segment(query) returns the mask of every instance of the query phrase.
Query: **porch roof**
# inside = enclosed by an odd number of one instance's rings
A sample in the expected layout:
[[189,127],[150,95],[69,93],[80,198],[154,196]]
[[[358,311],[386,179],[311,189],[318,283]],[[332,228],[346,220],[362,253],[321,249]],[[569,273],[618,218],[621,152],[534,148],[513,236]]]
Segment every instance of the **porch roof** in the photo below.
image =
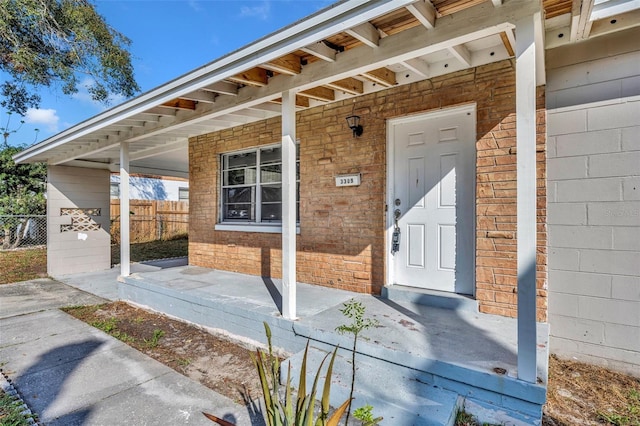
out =
[[[404,84],[512,57],[515,49],[514,27],[517,20],[540,9],[541,3],[531,0],[344,0],[163,85],[91,118],[23,151],[15,157],[17,162],[46,162],[51,165],[65,165],[119,170],[119,144],[130,141],[131,171],[135,172],[188,177],[187,138],[281,115],[279,99],[286,90],[296,92],[297,109],[304,109],[357,96],[399,84]],[[640,24],[638,1],[544,0],[542,4],[545,13],[546,47],[550,48]],[[538,84],[544,84],[543,52],[539,52]]]

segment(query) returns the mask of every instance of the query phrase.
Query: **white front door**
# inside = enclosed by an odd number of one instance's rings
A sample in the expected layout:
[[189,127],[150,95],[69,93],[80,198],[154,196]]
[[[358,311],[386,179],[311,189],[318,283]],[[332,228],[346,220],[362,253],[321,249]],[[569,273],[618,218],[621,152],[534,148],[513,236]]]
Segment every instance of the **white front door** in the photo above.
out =
[[389,201],[389,240],[393,239],[394,217],[398,215],[397,223],[400,233],[398,251],[391,253],[390,270],[392,283],[429,289],[469,294],[473,294],[474,284],[475,174],[475,106],[466,106],[389,121],[390,172]]

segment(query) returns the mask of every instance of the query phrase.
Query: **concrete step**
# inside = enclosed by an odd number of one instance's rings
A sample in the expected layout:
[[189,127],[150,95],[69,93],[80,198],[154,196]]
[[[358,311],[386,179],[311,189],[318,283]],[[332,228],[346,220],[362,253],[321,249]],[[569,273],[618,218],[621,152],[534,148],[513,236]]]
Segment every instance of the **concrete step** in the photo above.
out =
[[[356,383],[352,410],[369,404],[374,407],[373,414],[384,418],[380,425],[409,426],[434,426],[453,425],[457,409],[462,401],[456,393],[424,383],[419,378],[419,372],[405,367],[364,356],[357,355],[356,360]],[[333,408],[341,405],[349,396],[351,382],[352,368],[350,351],[341,351],[336,358],[333,369],[330,401]],[[328,352],[310,346],[307,361],[307,390],[309,391],[319,366]],[[292,385],[297,387],[304,351],[300,351],[282,363],[282,377],[286,378],[287,370],[291,364]],[[320,398],[330,356],[323,367],[318,390],[318,398]]]
[[398,285],[386,286],[382,288],[382,298],[394,301],[406,302],[456,311],[478,312],[478,304],[476,300],[469,296],[455,293],[417,288]]

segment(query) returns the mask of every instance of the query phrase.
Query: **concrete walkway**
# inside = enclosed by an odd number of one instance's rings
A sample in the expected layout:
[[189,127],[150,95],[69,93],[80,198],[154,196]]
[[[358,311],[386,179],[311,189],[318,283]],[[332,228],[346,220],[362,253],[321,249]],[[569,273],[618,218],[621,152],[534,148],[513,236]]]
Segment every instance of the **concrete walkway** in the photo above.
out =
[[214,425],[200,413],[205,410],[240,425],[264,425],[262,418],[251,418],[246,408],[184,376],[104,333],[56,309],[63,306],[101,303],[107,300],[49,279],[40,279],[20,283],[0,285],[0,367],[41,422],[48,425],[201,425]]

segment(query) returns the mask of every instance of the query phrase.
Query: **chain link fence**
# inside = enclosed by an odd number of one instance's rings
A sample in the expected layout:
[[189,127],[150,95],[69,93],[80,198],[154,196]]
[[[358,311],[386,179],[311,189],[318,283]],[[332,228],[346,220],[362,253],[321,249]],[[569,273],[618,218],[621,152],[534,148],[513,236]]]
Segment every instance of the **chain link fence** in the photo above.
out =
[[47,240],[47,220],[46,215],[0,215],[0,250],[13,250],[30,247],[46,246]]

